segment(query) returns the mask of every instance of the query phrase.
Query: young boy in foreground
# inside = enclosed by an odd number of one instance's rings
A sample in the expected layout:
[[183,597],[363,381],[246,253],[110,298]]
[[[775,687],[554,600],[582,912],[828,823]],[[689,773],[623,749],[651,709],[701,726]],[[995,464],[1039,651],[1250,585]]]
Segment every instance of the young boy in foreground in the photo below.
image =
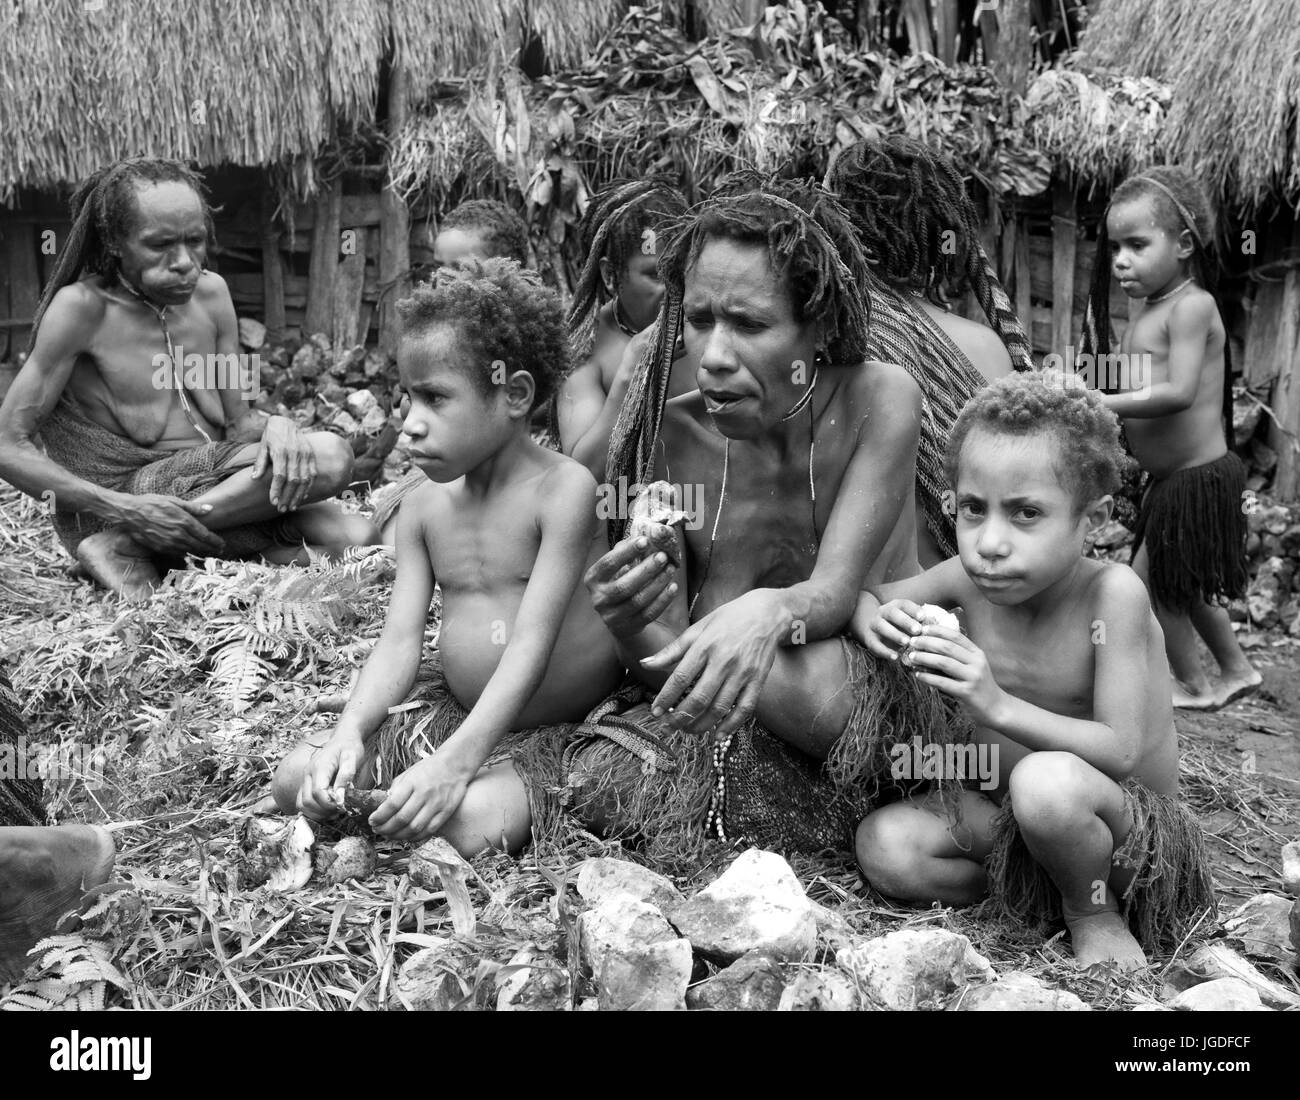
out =
[[[945,463],[956,492],[958,555],[919,575],[863,593],[852,630],[876,655],[904,661],[920,680],[956,700],[975,724],[977,740],[998,747],[998,804],[973,790],[962,791],[961,821],[949,821],[937,797],[896,803],[870,814],[858,828],[857,857],[870,883],[885,894],[913,900],[966,906],[990,891],[994,907],[1026,923],[1062,915],[1080,966],[1111,962],[1127,968],[1147,965],[1144,950],[1170,949],[1213,898],[1198,827],[1178,801],[1178,755],[1162,635],[1142,582],[1130,568],[1083,558],[1086,536],[1109,519],[1122,461],[1118,422],[1094,393],[1058,375],[1014,375],[972,397],[956,423]],[[919,622],[922,603],[964,609],[967,633]]]
[[[397,354],[401,385],[410,399],[403,426],[414,462],[428,480],[403,503],[397,534],[397,572],[385,626],[333,735],[309,738],[286,758],[276,774],[275,795],[281,809],[323,819],[339,812],[338,790],[353,782],[363,786],[392,785],[387,799],[369,819],[379,835],[415,843],[440,833],[468,857],[492,845],[515,850],[527,842],[542,782],[522,763],[531,739],[510,736],[537,727],[577,722],[618,684],[621,674],[610,637],[578,580],[605,548],[604,528],[596,516],[594,479],[579,463],[535,444],[529,435],[529,414],[547,397],[565,365],[566,341],[558,300],[535,276],[504,260],[468,261],[442,270],[398,307],[404,330]],[[442,591],[442,617],[433,687],[418,700],[426,705],[384,720],[411,692],[419,669],[435,571]]]

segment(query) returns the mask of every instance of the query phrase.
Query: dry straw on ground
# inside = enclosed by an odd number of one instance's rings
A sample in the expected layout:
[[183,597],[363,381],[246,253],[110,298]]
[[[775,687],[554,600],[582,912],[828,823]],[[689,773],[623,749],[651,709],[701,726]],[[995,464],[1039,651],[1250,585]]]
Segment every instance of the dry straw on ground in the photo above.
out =
[[[495,980],[518,950],[531,943],[567,963],[576,898],[566,881],[581,858],[612,852],[601,840],[576,831],[563,847],[478,858],[470,892],[479,922],[472,935],[456,936],[443,893],[411,885],[402,846],[380,844],[378,872],[367,882],[309,886],[286,896],[237,885],[237,826],[266,788],[276,762],[299,737],[334,720],[315,711],[317,696],[344,693],[380,628],[392,567],[386,552],[364,553],[345,566],[290,569],[221,562],[175,576],[145,608],[128,608],[65,575],[66,562],[36,502],[2,486],[0,505],[0,647],[26,708],[32,735],[51,745],[102,744],[102,775],[63,778],[50,792],[57,820],[109,822],[119,845],[118,875],[135,889],[104,902],[81,932],[53,943],[34,979],[6,999],[6,1008],[107,1004],[151,1008],[281,1007],[331,1009],[401,1008],[395,977],[402,961],[438,936],[459,943],[454,969],[458,1003],[467,1008],[493,1006]],[[791,862],[813,898],[835,910],[863,935],[934,924],[965,933],[999,970],[1027,969],[1103,1008],[1128,1008],[1157,998],[1160,967],[1139,977],[1085,976],[1075,972],[1063,941],[976,920],[970,912],[900,908],[865,890],[849,858],[802,857]],[[1183,740],[1184,795],[1200,818],[1220,821],[1212,838],[1223,912],[1263,887],[1228,859],[1233,848],[1272,851],[1300,816],[1300,790],[1240,772],[1235,760],[1214,747]],[[267,662],[243,694],[222,683],[217,656],[234,644]],[[687,890],[714,878],[730,853],[715,845],[704,863],[659,868]]]

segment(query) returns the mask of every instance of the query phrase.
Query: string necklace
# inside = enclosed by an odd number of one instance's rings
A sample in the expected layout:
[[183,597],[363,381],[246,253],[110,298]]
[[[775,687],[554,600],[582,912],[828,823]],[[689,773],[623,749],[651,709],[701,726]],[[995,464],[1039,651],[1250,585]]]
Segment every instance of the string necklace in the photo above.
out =
[[1147,297],[1146,302],[1148,305],[1160,302],[1171,297],[1193,282],[1193,278],[1189,277],[1172,289],[1160,295]]
[[119,282],[128,292],[154,312],[158,320],[167,345],[168,356],[172,366],[174,384],[183,410],[191,426],[209,443],[215,442],[198,421],[191,406],[184,388],[182,374],[173,342],[165,316],[168,306],[157,306],[126,280],[119,277]]
[[[813,393],[819,377],[819,367],[815,365],[814,375],[805,392],[795,404],[781,419],[782,423],[788,422],[806,408],[809,412],[810,441],[809,446],[808,473],[813,532],[816,536],[815,491],[814,472],[815,432],[814,417],[811,405]],[[720,495],[701,574],[701,582],[688,607],[688,621],[693,614],[694,609],[706,585],[711,564],[721,516],[724,508],[728,481],[730,437],[724,437],[724,462]]]
[[638,335],[640,330],[634,328],[623,318],[620,299],[616,296],[614,299],[613,311],[613,317],[616,325],[622,333],[630,337],[634,337]]

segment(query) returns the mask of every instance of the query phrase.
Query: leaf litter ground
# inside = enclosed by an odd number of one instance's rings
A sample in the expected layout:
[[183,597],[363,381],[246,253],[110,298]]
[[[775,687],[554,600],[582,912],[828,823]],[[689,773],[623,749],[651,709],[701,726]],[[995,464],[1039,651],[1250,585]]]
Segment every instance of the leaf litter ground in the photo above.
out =
[[[380,843],[376,873],[366,881],[305,888],[285,895],[241,887],[234,871],[238,826],[266,791],[276,763],[303,735],[331,726],[335,716],[317,710],[320,697],[345,695],[379,632],[394,567],[386,550],[358,551],[346,563],[294,569],[210,561],[171,578],[146,606],[128,606],[67,575],[67,562],[36,502],[0,485],[0,651],[26,711],[30,736],[62,766],[47,787],[53,821],[108,824],[119,847],[116,876],[133,888],[103,897],[76,932],[51,939],[26,978],[0,1001],[5,1009],[61,1007],[383,1009],[404,1007],[395,979],[402,962],[421,947],[451,939],[451,1003],[464,1008],[492,1008],[497,980],[522,948],[530,946],[570,964],[577,896],[568,879],[579,861],[596,855],[638,856],[579,832],[561,847],[478,857],[469,886],[478,921],[472,932],[456,935],[445,894],[413,884],[407,874],[409,848]],[[1300,649],[1288,639],[1266,636],[1250,652],[1266,678],[1263,692],[1214,715],[1179,716],[1184,796],[1207,831],[1223,918],[1250,895],[1280,891],[1280,845],[1297,837],[1300,808]],[[1027,970],[1104,1010],[1156,1002],[1167,958],[1137,976],[1079,974],[1061,936],[1046,940],[1029,930],[975,920],[962,910],[900,907],[866,888],[848,858],[796,857],[790,861],[810,894],[868,937],[904,927],[938,926],[964,933],[1000,972]],[[687,892],[713,879],[734,853],[716,844],[702,862],[657,867]],[[1261,964],[1267,975],[1294,989],[1300,986],[1283,968]],[[427,641],[437,636],[434,606]]]

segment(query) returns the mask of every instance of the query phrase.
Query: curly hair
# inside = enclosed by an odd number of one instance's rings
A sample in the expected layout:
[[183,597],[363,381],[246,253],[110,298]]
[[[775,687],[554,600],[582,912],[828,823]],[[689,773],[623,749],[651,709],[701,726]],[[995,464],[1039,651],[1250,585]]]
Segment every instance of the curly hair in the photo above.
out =
[[944,470],[950,484],[955,490],[963,447],[972,428],[981,427],[997,434],[1025,437],[1040,434],[1052,435],[1059,447],[1055,470],[1079,509],[1099,496],[1116,493],[1131,462],[1122,449],[1119,418],[1104,405],[1096,391],[1083,385],[1078,379],[1054,370],[1008,374],[976,393],[965,405],[952,430],[944,460]]
[[[1111,209],[1117,204],[1148,196],[1152,201],[1157,225],[1176,240],[1186,231],[1191,235],[1193,247],[1189,268],[1196,281],[1218,301],[1216,290],[1218,263],[1215,247],[1215,221],[1214,210],[1202,185],[1190,171],[1180,166],[1156,166],[1125,180],[1115,190],[1099,225],[1093,272],[1086,305],[1080,344],[1080,352],[1103,355],[1109,353],[1111,340],[1110,289],[1112,272],[1107,221]],[[1234,445],[1232,422],[1232,370],[1230,341],[1225,341],[1222,407],[1225,439],[1230,450]]]
[[123,243],[137,212],[136,186],[175,182],[188,186],[196,193],[202,206],[208,247],[214,244],[213,211],[208,201],[206,188],[200,176],[179,160],[144,156],[120,160],[97,170],[78,185],[70,199],[71,228],[35,312],[28,352],[34,347],[41,320],[57,292],[88,273],[99,275],[111,286],[120,280],[119,260],[112,249]]
[[868,264],[847,212],[829,192],[811,180],[787,181],[746,169],[725,177],[712,197],[696,206],[672,228],[671,238],[660,256],[659,270],[668,290],[680,297],[684,290],[685,278],[709,240],[723,239],[765,245],[773,269],[788,285],[796,320],[821,324],[828,360],[838,364],[857,364],[865,358],[870,317],[870,291],[873,281]]
[[659,231],[686,212],[687,206],[684,196],[665,178],[652,176],[643,179],[614,181],[594,194],[579,225],[580,237],[586,258],[575,283],[567,323],[576,347],[583,348],[593,335],[596,311],[611,298],[600,268],[600,260],[606,260],[613,272],[614,290],[617,294],[631,258],[640,251],[645,229]]
[[511,260],[494,258],[485,260],[472,259],[441,269],[396,305],[404,340],[419,335],[438,325],[453,325],[479,354],[480,362],[473,376],[485,397],[494,393],[493,364],[506,363],[508,370],[527,369],[536,383],[532,409],[547,401],[568,369],[568,349],[560,300],[555,291],[543,284],[539,276]]
[[489,257],[513,259],[522,267],[528,264],[528,232],[524,221],[506,205],[495,200],[475,199],[460,204],[444,216],[438,229],[457,229],[478,234]]

